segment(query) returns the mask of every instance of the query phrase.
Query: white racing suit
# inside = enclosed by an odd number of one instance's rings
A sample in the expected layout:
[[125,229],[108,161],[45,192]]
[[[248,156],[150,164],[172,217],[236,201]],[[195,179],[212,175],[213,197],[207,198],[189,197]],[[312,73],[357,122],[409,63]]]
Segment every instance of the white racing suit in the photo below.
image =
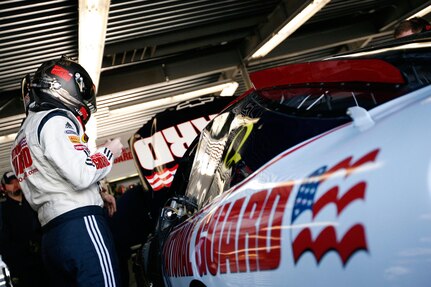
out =
[[105,147],[99,148],[95,154],[91,155],[87,147],[84,130],[81,124],[71,112],[61,109],[53,109],[47,111],[29,112],[15,140],[11,155],[11,163],[26,198],[32,207],[37,211],[40,222],[43,228],[42,249],[44,260],[53,278],[55,286],[116,286],[118,280],[115,254],[111,236],[102,213],[103,201],[99,193],[98,181],[105,177],[111,170],[114,159],[111,151]]

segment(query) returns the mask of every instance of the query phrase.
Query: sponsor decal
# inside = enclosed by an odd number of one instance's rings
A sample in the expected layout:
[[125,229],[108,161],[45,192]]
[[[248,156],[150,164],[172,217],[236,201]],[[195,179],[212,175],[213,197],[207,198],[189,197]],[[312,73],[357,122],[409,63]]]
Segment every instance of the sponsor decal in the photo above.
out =
[[103,155],[101,153],[97,153],[95,154],[90,156],[91,160],[96,167],[96,169],[101,169],[106,167],[110,165],[110,163],[108,159]]
[[181,123],[154,133],[152,136],[142,139],[135,143],[135,148],[138,154],[140,164],[144,169],[151,170],[157,166],[164,165],[173,162],[175,158],[181,158],[193,140],[211,119],[202,117],[197,119]]
[[85,151],[89,151],[87,146],[82,144],[78,144],[74,145],[74,147],[76,150],[83,151],[81,150]]
[[76,135],[78,134],[73,130],[65,130],[65,134],[69,134]]
[[[302,216],[307,216],[311,211],[311,218],[310,223],[305,225],[301,224],[302,228],[295,229],[295,233],[291,232],[292,238],[292,247],[294,262],[297,263],[305,252],[312,252],[318,264],[324,255],[330,251],[335,251],[339,256],[344,266],[356,251],[363,250],[367,250],[365,233],[365,229],[363,225],[359,223],[353,225],[341,236],[338,235],[334,226],[329,226],[325,227],[317,234],[312,234],[311,224],[315,222],[316,216],[329,204],[335,204],[337,211],[337,216],[347,209],[351,203],[357,200],[365,200],[366,182],[360,181],[352,185],[345,191],[340,189],[341,184],[354,172],[365,164],[376,161],[375,160],[380,150],[375,149],[354,162],[351,156],[343,160],[331,167],[324,166],[319,168],[310,175],[307,181],[301,184],[294,203],[291,220],[291,226]],[[329,178],[336,173],[341,178],[337,182],[338,184],[320,191],[321,185]],[[322,195],[316,199],[316,194],[318,191]]]
[[[37,168],[32,168],[33,161],[31,155],[27,142],[25,137],[21,139],[15,147],[13,147],[11,154],[13,167],[19,181],[22,182],[26,178],[32,174],[38,171]],[[27,170],[30,169],[32,170]]]
[[81,143],[80,138],[79,136],[68,136],[70,142],[74,144],[79,144]]
[[89,138],[86,133],[84,133],[81,138],[81,140],[83,143],[87,143]]
[[72,124],[71,126],[70,122],[66,122],[65,127],[67,129],[73,129]]
[[249,123],[244,126],[240,127],[239,131],[237,133],[231,143],[227,151],[227,153],[223,161],[226,168],[230,168],[233,164],[237,164],[241,159],[242,158],[240,152],[241,149],[244,144],[247,140],[250,135],[250,134],[253,129],[253,123]]
[[158,172],[153,173],[151,176],[146,176],[147,181],[149,182],[155,192],[165,187],[169,187],[170,186],[173,179],[176,171],[178,167],[177,163],[174,167],[170,168],[165,168]]
[[60,66],[56,65],[55,65],[51,71],[51,74],[58,76],[63,79],[67,81],[69,81],[71,79],[72,75],[64,68]]
[[[154,133],[153,135],[135,142],[134,147],[138,157],[141,167],[145,170],[151,170],[152,172],[149,176],[145,175],[146,178],[156,178],[166,173],[170,173],[170,177],[174,175],[178,166],[175,162],[177,158],[181,158],[191,143],[198,134],[210,120],[210,118],[202,117],[194,120],[181,123]],[[159,190],[163,187],[170,187],[172,180],[164,180],[164,184],[160,188],[160,181],[153,179],[153,183],[149,182],[154,191]],[[168,163],[174,163],[174,166],[167,166]]]
[[122,150],[122,154],[117,158],[114,160],[114,164],[115,164],[126,161],[134,159],[133,158],[132,154],[129,148],[123,148]]
[[[342,183],[353,174],[376,160],[380,149],[376,149],[355,160],[350,156],[330,167],[322,166],[301,182],[290,181],[282,183],[274,188],[257,191],[249,196],[239,198],[234,201],[222,204],[211,210],[211,205],[202,212],[211,211],[204,215],[196,215],[193,220],[186,221],[172,231],[163,248],[164,272],[171,277],[214,275],[228,273],[255,272],[280,268],[282,249],[291,247],[289,255],[296,265],[303,254],[311,251],[318,265],[325,254],[332,250],[336,252],[344,266],[357,251],[367,250],[366,234],[364,225],[355,221],[341,237],[337,233],[337,229],[332,225],[321,228],[319,234],[312,234],[311,226],[317,224],[316,216],[329,204],[335,205],[338,217],[349,208],[352,203],[358,200],[364,201],[367,184],[364,180],[358,179],[345,190],[341,190]],[[293,190],[297,190],[296,196],[291,198],[293,207],[291,216],[286,220],[285,211]],[[291,231],[283,233],[284,228]],[[308,218],[300,219],[308,214]],[[283,223],[284,216],[287,223]],[[192,267],[192,262],[197,265]],[[323,183],[329,183],[329,187]]]
[[[157,114],[153,119],[149,121],[140,129],[136,133],[135,138],[140,138],[133,143],[134,154],[137,166],[142,179],[153,178],[157,178],[164,174],[174,174],[179,161],[183,156],[189,146],[211,119],[229,103],[233,100],[229,97],[202,97],[191,101],[183,102],[162,112]],[[168,190],[171,185],[171,180],[165,178],[163,184],[159,185],[161,181],[155,181],[154,186],[150,183],[148,184],[153,190],[157,189],[158,194]]]
[[[214,211],[205,216],[197,232],[195,240],[195,259],[200,277],[207,274],[215,275],[219,273],[231,273],[270,270],[278,267],[281,257],[281,228],[283,213],[292,189],[292,185],[286,185],[267,190],[262,190],[248,197],[241,198],[233,202],[229,202],[220,206]],[[176,229],[171,235],[164,248],[165,272],[170,276],[193,276],[188,250],[191,236],[195,222],[188,222],[180,229]]]

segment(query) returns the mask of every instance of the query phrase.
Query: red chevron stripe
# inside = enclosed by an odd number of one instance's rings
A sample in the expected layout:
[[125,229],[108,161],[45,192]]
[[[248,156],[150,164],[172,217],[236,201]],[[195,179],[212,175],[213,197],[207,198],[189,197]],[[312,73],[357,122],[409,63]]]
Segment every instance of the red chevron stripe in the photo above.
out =
[[379,149],[375,149],[362,157],[355,162],[351,163],[352,157],[349,157],[343,160],[335,165],[330,169],[322,175],[322,178],[320,182],[321,183],[327,179],[333,174],[342,169],[346,169],[346,173],[345,177],[347,177],[356,170],[356,169],[369,162],[374,162],[379,152]]
[[345,265],[349,259],[356,251],[363,250],[367,250],[367,246],[365,238],[365,232],[364,227],[360,224],[356,224],[346,232],[341,241],[337,242],[336,235],[336,231],[333,226],[325,227],[314,242],[312,239],[311,232],[309,228],[302,230],[292,243],[293,253],[295,264],[299,261],[300,258],[305,252],[310,251],[316,259],[317,263],[319,263],[325,254],[333,250],[339,255],[344,265]]
[[320,211],[328,204],[332,203],[336,204],[337,208],[337,214],[340,215],[344,208],[348,205],[353,201],[359,199],[364,200],[365,195],[366,183],[364,182],[360,182],[352,187],[340,198],[338,198],[338,193],[339,189],[338,186],[333,187],[324,194],[314,203],[313,208],[313,218],[315,218]]

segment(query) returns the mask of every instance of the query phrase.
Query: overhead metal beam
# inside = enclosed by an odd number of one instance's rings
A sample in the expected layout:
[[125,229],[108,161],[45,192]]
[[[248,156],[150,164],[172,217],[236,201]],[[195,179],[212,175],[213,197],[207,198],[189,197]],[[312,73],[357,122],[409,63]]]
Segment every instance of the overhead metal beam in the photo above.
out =
[[[369,41],[371,37],[386,35],[391,32],[395,24],[431,4],[431,0],[395,0],[393,4],[379,14],[382,17],[374,17],[373,21],[369,21],[355,25],[358,23],[344,23],[343,27],[330,29],[331,28],[320,29],[314,33],[307,32],[307,36],[302,36],[300,30],[288,38],[261,61],[265,62],[283,55],[298,52],[305,48],[305,52],[311,51],[316,47],[321,46],[321,48],[339,45],[356,41]],[[267,21],[256,30],[253,36],[249,37],[243,44],[241,51],[244,59],[249,59],[253,52],[258,47],[275,33],[295,14],[304,6],[304,1],[291,1],[283,0],[268,18]],[[249,60],[252,64],[256,60]],[[358,30],[366,29],[362,31]]]
[[192,55],[188,58],[184,56],[175,58],[170,60],[166,59],[162,59],[154,62],[143,62],[126,66],[120,69],[108,70],[102,72],[98,95],[104,95],[154,84],[166,81],[167,76],[171,80],[178,79],[195,75],[199,75],[217,71],[223,71],[231,69],[235,69],[240,65],[241,61],[235,48],[231,47],[224,50],[209,50],[212,52]]
[[384,31],[393,30],[395,25],[401,21],[406,19],[422,9],[427,6],[431,5],[431,1],[427,0],[394,0],[392,5],[393,9],[383,14],[378,18],[379,22],[379,31]]
[[[277,58],[301,54],[309,53],[318,49],[324,49],[332,47],[335,47],[363,40],[365,40],[370,37],[374,37],[382,35],[389,32],[378,32],[378,29],[373,24],[368,21],[364,21],[353,24],[340,26],[330,29],[326,29],[322,31],[316,31],[311,33],[295,35],[297,36],[287,38],[286,40],[265,57],[264,61],[272,61]],[[255,60],[250,63],[256,62]]]
[[102,0],[79,0],[79,38],[78,42],[79,46],[79,62],[87,71],[91,77],[96,88],[97,91],[102,64],[103,54],[105,43],[105,38],[109,13],[110,1]]
[[283,0],[274,10],[268,17],[264,24],[260,26],[254,34],[246,40],[241,50],[244,59],[249,59],[254,52],[262,43],[266,42],[269,38],[289,21],[291,17],[297,13],[298,11],[302,10],[305,4],[303,0]]
[[104,54],[107,55],[122,52],[126,50],[132,50],[135,48],[141,48],[143,45],[148,46],[154,46],[171,45],[180,42],[186,43],[190,41],[198,42],[203,40],[203,44],[208,43],[219,43],[221,37],[232,38],[242,37],[245,32],[249,33],[249,29],[254,26],[263,21],[262,17],[250,17],[246,19],[240,19],[212,25],[205,25],[194,28],[185,29],[180,33],[175,31],[152,36],[136,38],[132,40],[110,43],[108,42],[105,47]]

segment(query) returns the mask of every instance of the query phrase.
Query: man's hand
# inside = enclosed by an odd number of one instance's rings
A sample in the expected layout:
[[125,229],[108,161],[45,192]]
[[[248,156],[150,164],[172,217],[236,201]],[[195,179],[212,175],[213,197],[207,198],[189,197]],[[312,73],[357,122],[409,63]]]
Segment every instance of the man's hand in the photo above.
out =
[[113,215],[116,211],[116,202],[114,197],[110,194],[106,192],[100,192],[102,198],[104,202],[104,207],[106,207],[108,209],[108,213],[111,218]]
[[121,155],[123,146],[120,140],[120,138],[116,138],[112,140],[108,139],[102,146],[104,146],[111,150],[114,156],[114,158],[118,158]]

